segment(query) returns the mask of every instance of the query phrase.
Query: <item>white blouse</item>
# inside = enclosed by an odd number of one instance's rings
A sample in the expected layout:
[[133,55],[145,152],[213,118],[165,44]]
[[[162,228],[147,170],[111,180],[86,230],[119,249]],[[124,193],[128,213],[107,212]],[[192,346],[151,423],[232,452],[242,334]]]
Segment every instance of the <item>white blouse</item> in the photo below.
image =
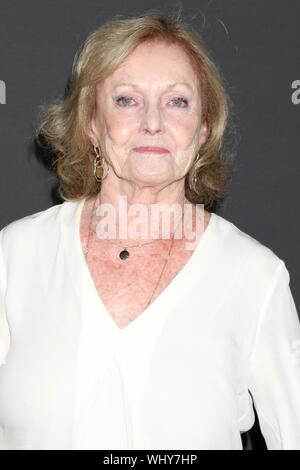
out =
[[0,231],[0,449],[200,449],[242,449],[241,433],[250,429],[254,423],[254,404],[268,449],[300,449],[300,324],[289,284],[289,273],[284,262],[271,250],[219,215],[213,214],[200,242],[183,268],[147,309],[124,329],[120,329],[110,315],[100,298],[85,260],[80,239],[80,217],[84,204],[83,200],[78,202],[65,202],[12,222]]

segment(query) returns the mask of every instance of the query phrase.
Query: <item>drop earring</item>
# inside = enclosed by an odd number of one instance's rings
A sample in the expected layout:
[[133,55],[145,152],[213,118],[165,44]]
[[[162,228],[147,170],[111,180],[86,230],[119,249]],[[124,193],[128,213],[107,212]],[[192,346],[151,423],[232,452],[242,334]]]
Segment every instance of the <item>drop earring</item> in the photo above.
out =
[[[105,161],[105,159],[101,155],[99,151],[98,147],[94,147],[94,150],[96,155],[94,158],[94,176],[97,182],[102,182],[102,181],[107,175],[109,171],[109,167]],[[104,162],[105,166],[102,166]]]
[[[200,153],[198,152],[197,151],[196,157],[194,163],[197,163],[199,161],[200,157]],[[195,174],[193,177],[193,183],[196,184],[197,184],[198,180],[197,176]]]

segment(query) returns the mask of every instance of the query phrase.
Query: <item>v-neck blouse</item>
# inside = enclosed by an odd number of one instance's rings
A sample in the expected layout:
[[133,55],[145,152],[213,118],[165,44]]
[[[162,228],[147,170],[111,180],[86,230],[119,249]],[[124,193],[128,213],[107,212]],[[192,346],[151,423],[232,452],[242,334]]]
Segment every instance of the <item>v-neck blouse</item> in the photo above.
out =
[[[164,314],[170,307],[170,302],[174,300],[179,288],[185,287],[188,283],[184,282],[184,278],[190,278],[193,274],[195,268],[192,267],[196,262],[198,266],[198,271],[201,264],[201,254],[205,249],[205,244],[214,223],[214,218],[217,217],[215,213],[211,213],[211,217],[207,226],[203,234],[200,239],[196,248],[186,263],[164,290],[160,294],[137,318],[122,329],[115,322],[102,301],[97,290],[88,267],[83,253],[80,235],[80,222],[84,204],[84,200],[78,204],[78,208],[75,214],[74,246],[72,244],[73,253],[75,253],[75,259],[72,255],[72,259],[78,261],[78,265],[72,265],[70,270],[73,274],[78,270],[82,270],[86,285],[87,290],[91,290],[89,295],[94,298],[95,304],[99,303],[99,310],[103,312],[104,320],[107,320],[112,329],[116,329],[118,335],[125,336],[130,331],[139,327],[140,324],[144,325],[150,315],[151,319],[151,325],[157,325],[153,318],[157,315],[160,323]],[[72,232],[70,235],[72,239]]]
[[224,218],[214,213],[196,248],[183,268],[144,312],[123,329],[119,328],[108,312],[99,295],[84,257],[80,237],[80,221],[84,200],[77,202],[67,201],[10,223],[0,231],[0,449],[242,449],[241,433],[250,429],[255,422],[254,405],[268,449],[300,449],[300,324],[289,284],[289,273],[284,262],[271,250]]

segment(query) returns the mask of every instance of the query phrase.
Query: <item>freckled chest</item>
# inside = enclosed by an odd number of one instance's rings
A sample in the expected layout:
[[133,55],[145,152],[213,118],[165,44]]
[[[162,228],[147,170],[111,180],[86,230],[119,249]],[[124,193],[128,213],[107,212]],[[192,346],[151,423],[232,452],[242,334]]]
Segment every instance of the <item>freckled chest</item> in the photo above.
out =
[[[161,293],[180,271],[193,253],[193,250],[185,250],[185,239],[174,239],[170,259],[168,256],[171,240],[156,241],[145,246],[128,249],[130,256],[125,260],[120,259],[119,254],[121,249],[105,240],[100,240],[93,231],[89,240],[87,264],[99,296],[112,318],[120,328],[124,328],[144,311],[151,297],[153,301]],[[87,202],[83,210],[80,226],[80,234],[83,250],[87,243],[91,203]],[[163,267],[163,273],[160,279]]]

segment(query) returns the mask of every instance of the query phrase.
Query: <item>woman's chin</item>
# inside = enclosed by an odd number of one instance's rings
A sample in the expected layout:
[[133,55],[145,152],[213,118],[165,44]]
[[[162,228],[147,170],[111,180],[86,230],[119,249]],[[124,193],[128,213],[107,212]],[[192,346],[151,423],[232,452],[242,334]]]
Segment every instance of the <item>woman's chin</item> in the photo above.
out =
[[170,171],[169,162],[163,159],[166,158],[162,155],[151,157],[146,157],[141,155],[132,162],[131,171],[132,176],[141,180],[157,180],[157,182],[165,181],[165,180],[170,178]]
[[170,174],[162,169],[154,170],[155,169],[149,170],[135,168],[131,173],[131,177],[132,181],[136,181],[144,183],[159,184],[170,180]]

